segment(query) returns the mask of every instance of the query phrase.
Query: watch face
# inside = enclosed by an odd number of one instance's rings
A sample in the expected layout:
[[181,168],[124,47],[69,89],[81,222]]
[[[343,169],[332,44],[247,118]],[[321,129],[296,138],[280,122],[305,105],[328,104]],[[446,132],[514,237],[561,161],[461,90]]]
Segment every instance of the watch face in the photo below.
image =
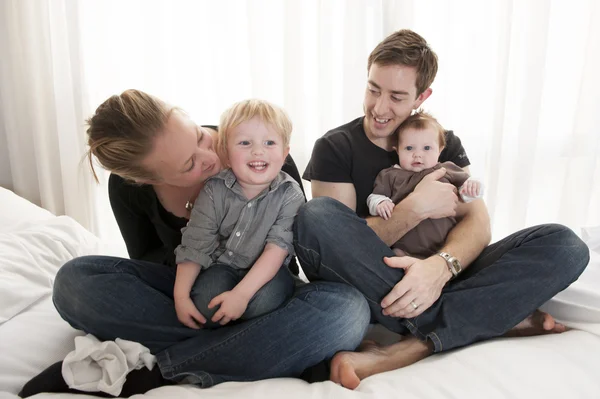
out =
[[453,261],[451,263],[453,268],[457,273],[461,271],[461,266],[457,259],[453,259]]

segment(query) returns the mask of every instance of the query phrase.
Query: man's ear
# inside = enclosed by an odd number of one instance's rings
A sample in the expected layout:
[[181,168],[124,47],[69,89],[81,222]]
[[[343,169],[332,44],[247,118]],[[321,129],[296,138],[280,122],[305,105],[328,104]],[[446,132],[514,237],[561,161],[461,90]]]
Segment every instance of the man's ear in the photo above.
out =
[[430,88],[428,88],[422,93],[418,96],[413,106],[413,109],[418,109],[424,101],[428,98],[429,98],[432,93],[432,89]]
[[284,160],[286,159],[289,154],[290,148],[288,145],[284,151]]

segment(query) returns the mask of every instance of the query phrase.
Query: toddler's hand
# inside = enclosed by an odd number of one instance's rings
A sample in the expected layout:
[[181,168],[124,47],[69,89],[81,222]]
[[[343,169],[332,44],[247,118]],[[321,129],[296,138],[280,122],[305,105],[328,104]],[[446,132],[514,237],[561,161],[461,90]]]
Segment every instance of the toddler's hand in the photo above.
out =
[[231,291],[227,291],[213,298],[208,305],[208,308],[211,309],[219,304],[220,306],[219,310],[214,315],[211,320],[214,322],[219,322],[222,326],[241,317],[247,308],[248,303],[245,299]]
[[391,201],[385,200],[379,203],[376,207],[377,214],[385,220],[388,220],[391,216],[394,208],[394,204]]
[[175,301],[175,307],[178,319],[182,323],[188,327],[194,329],[198,329],[202,327],[202,325],[206,323],[206,319],[198,310],[189,296],[187,297],[176,297],[174,301]]

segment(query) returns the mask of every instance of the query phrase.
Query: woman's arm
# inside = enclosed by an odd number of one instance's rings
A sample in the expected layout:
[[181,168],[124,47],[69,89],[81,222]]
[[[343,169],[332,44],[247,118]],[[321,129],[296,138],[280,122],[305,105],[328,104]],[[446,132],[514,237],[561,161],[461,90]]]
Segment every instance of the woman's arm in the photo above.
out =
[[109,178],[109,183],[108,187],[110,204],[114,215],[127,248],[128,253],[131,259],[145,260],[160,263],[164,263],[171,254],[160,239],[157,233],[154,225],[146,212],[149,203],[143,200],[143,188],[129,184],[124,179],[117,175],[111,174]]

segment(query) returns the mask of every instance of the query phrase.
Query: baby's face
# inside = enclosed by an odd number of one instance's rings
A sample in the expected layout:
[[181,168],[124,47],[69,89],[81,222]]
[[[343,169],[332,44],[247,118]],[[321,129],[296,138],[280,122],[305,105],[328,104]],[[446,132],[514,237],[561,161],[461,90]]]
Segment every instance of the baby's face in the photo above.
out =
[[413,128],[409,128],[401,132],[399,139],[397,150],[399,158],[400,165],[402,169],[417,172],[430,168],[436,165],[441,151],[439,144],[438,132],[429,127],[421,130]]

